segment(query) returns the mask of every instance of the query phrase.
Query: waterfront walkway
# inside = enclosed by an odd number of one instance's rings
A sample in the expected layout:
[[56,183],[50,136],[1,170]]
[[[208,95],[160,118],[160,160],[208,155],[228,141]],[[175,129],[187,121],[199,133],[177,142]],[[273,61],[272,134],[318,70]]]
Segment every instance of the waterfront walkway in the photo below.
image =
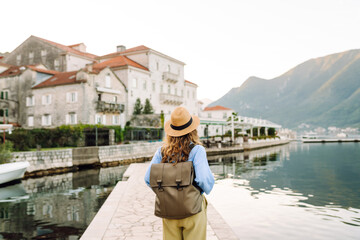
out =
[[[149,163],[146,163],[141,163],[131,164],[123,176],[128,179],[118,183],[80,239],[85,240],[97,240],[101,239],[108,240],[142,240],[151,239],[162,240],[162,220],[154,215],[154,206],[155,194],[146,185],[144,181],[144,176]],[[219,214],[209,202],[208,209],[208,213],[207,240],[233,240],[238,239],[230,228]]]

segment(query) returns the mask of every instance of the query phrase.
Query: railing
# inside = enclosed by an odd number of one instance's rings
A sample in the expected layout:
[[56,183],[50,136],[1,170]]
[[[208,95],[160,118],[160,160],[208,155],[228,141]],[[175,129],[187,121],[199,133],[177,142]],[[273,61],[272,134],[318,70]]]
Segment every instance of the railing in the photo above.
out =
[[160,102],[164,104],[179,105],[181,105],[183,102],[183,97],[175,95],[162,93],[160,95]]
[[163,80],[173,83],[177,83],[179,79],[179,75],[177,74],[172,73],[168,72],[164,72],[163,75]]
[[97,105],[96,108],[97,112],[107,112],[120,113],[124,112],[124,104],[120,104],[116,103],[101,101],[97,101]]

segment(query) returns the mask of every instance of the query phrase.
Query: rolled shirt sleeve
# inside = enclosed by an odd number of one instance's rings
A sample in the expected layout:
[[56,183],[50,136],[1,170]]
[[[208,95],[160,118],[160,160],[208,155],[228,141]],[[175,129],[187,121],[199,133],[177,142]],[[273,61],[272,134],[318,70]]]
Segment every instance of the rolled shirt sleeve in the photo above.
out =
[[192,159],[196,177],[195,181],[198,185],[206,194],[210,193],[214,185],[214,177],[210,169],[207,158],[205,149],[203,146],[197,145],[192,151],[192,152],[189,157],[190,162]]
[[144,179],[146,184],[150,187],[150,175],[151,165],[155,163],[156,165],[156,163],[160,163],[162,158],[161,153],[161,146],[155,153],[146,172]]

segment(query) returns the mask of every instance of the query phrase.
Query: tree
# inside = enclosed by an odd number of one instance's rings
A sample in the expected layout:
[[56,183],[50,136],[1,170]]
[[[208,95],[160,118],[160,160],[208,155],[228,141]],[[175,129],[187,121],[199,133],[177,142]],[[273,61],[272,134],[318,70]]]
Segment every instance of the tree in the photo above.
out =
[[151,104],[149,99],[147,98],[145,101],[145,105],[144,107],[143,114],[152,114],[154,113],[153,108]]
[[138,115],[142,113],[143,105],[142,106],[140,98],[137,98],[135,103],[134,108],[133,115]]

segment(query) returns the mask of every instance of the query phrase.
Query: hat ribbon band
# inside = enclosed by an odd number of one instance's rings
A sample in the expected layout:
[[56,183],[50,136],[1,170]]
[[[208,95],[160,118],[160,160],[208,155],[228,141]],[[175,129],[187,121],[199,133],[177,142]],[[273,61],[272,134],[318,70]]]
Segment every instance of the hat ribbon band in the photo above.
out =
[[180,126],[175,126],[171,124],[170,125],[171,128],[178,131],[182,130],[190,126],[191,125],[193,120],[192,117],[191,117],[189,121],[185,124]]

